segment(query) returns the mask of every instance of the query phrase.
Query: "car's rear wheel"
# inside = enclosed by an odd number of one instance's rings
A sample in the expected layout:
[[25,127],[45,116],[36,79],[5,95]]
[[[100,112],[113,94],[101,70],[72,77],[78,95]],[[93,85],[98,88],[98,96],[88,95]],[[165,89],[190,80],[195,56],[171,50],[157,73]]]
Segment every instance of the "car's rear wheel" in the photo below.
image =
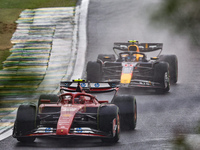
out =
[[110,142],[114,143],[118,142],[119,138],[120,130],[120,120],[118,107],[114,105],[106,105],[104,106],[100,106],[98,111],[99,117],[98,123],[99,127],[98,127],[100,131],[102,131],[111,135],[111,137],[103,138],[101,139],[103,143],[104,142]]
[[170,83],[169,68],[169,64],[166,62],[159,62],[155,64],[154,65],[154,82],[156,82],[160,83],[161,88],[157,88],[156,91],[158,93],[164,93],[169,91],[170,89]]
[[87,74],[87,81],[94,82],[100,82],[102,79],[102,71],[101,64],[97,62],[95,62],[89,61],[86,68]]
[[136,128],[137,120],[137,105],[136,100],[134,96],[126,95],[118,95],[120,96],[115,96],[112,101],[112,103],[118,106],[119,107],[120,115],[120,121],[121,127],[125,129],[129,129],[134,130]]
[[172,83],[176,83],[178,80],[178,60],[176,55],[160,55],[159,60],[167,62],[169,64],[169,68],[170,82]]
[[38,106],[39,108],[40,104],[45,103],[50,103],[48,102],[50,99],[50,102],[55,102],[56,103],[59,99],[59,97],[55,94],[41,94],[38,101]]
[[16,118],[14,126],[13,135],[13,137],[17,137],[17,140],[21,142],[35,142],[33,141],[37,138],[28,136],[27,137],[23,137],[21,136],[25,136],[29,134],[35,129],[36,125],[36,107],[33,105],[20,105],[18,109]]

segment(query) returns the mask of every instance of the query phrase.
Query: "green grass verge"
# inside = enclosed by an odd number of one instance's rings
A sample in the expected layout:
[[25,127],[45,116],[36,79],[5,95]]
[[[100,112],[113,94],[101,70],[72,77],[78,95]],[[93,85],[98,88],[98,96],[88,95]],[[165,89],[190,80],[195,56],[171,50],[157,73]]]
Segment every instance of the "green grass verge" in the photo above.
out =
[[0,50],[0,58],[1,62],[0,65],[0,70],[3,69],[3,65],[2,61],[6,60],[6,59],[11,53],[10,54],[9,50]]
[[2,68],[2,63],[10,54],[9,49],[12,48],[12,44],[11,44],[10,40],[14,32],[15,32],[16,26],[15,22],[18,18],[22,10],[27,9],[31,9],[47,7],[69,7],[76,6],[77,0],[0,0],[0,45],[0,71]]
[[78,0],[0,0],[0,8],[9,8],[14,9],[12,8],[28,9],[32,9],[42,7],[68,7],[75,6],[77,1]]

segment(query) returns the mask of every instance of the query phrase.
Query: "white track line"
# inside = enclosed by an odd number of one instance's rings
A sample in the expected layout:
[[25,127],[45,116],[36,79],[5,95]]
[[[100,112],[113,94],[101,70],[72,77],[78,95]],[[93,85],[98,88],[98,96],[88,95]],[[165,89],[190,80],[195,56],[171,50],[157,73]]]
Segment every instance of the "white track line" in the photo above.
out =
[[78,32],[79,33],[78,38],[79,38],[78,45],[77,56],[74,71],[71,79],[75,79],[82,78],[83,74],[84,65],[85,63],[85,59],[87,47],[87,32],[86,34],[87,20],[88,10],[89,0],[82,0],[81,5],[80,12],[80,17],[79,21],[80,21]]
[[7,131],[0,135],[0,141],[3,140],[12,135],[13,129],[11,129]]

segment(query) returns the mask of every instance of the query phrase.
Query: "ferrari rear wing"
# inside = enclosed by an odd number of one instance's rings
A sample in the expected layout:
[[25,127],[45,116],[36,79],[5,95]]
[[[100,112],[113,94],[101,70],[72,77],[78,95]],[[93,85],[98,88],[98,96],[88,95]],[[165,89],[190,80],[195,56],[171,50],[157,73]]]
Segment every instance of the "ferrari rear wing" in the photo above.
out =
[[87,93],[96,92],[108,92],[116,90],[118,90],[118,88],[119,82],[101,82],[95,83],[87,82],[84,80],[73,80],[72,82],[68,81],[61,81],[60,84],[60,91],[65,90],[63,91],[74,92],[81,92],[83,91]]
[[114,45],[113,50],[117,49],[118,50],[124,51],[128,51],[128,47],[132,45],[137,45],[139,47],[139,51],[142,52],[150,52],[158,50],[162,50],[163,46],[163,43],[133,43],[130,42],[126,43],[114,43]]

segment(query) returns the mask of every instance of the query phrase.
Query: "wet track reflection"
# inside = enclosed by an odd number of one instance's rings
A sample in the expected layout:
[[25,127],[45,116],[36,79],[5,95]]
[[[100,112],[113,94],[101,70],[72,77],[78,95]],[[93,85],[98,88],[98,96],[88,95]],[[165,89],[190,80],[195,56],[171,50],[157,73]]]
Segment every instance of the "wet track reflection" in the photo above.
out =
[[[124,149],[159,150],[161,149],[168,150],[172,149],[172,143],[177,130],[182,131],[182,134],[194,133],[194,130],[199,120],[200,108],[199,92],[200,72],[198,69],[200,62],[199,58],[200,54],[199,50],[194,47],[189,45],[187,36],[182,35],[180,36],[172,32],[170,27],[159,25],[159,28],[149,23],[150,14],[154,9],[160,5],[161,1],[157,0],[148,1],[134,0],[100,0],[90,0],[88,15],[87,35],[88,37],[87,61],[96,61],[98,54],[113,54],[112,47],[114,42],[126,42],[131,39],[140,41],[141,42],[159,42],[164,43],[163,54],[176,54],[179,62],[179,78],[177,84],[171,86],[171,88],[169,92],[165,94],[156,94],[154,90],[132,89],[120,89],[119,94],[130,94],[135,96],[137,101],[138,113],[137,127],[134,131],[126,130],[122,131],[119,142],[115,145],[102,143],[100,139],[68,139],[40,138],[36,139],[35,143],[29,144],[23,144],[10,137],[0,142],[7,150],[14,149],[81,149]],[[111,100],[114,93],[105,93],[101,95],[95,94],[100,100]]]

